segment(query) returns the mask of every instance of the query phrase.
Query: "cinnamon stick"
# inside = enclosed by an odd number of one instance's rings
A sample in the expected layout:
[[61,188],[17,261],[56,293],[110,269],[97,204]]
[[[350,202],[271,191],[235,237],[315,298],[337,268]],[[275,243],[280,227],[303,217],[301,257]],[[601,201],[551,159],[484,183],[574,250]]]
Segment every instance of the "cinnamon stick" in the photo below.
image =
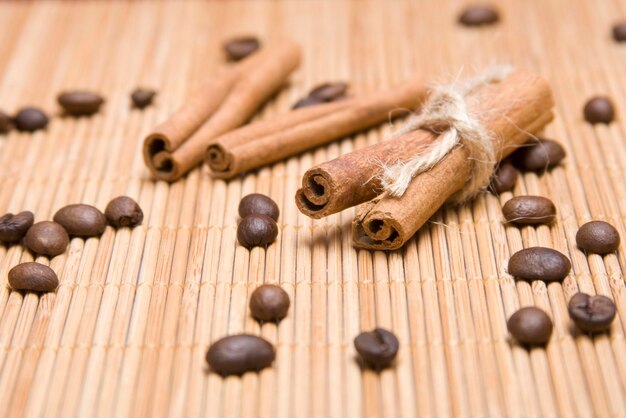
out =
[[245,127],[215,139],[208,147],[205,159],[215,176],[219,178],[230,178],[242,172],[283,159],[290,156],[327,143],[342,137],[370,127],[403,113],[392,111],[403,109],[413,109],[423,101],[426,95],[426,89],[420,80],[412,80],[390,90],[330,104],[294,110],[271,121],[265,121]]
[[269,99],[284,83],[289,74],[300,64],[300,49],[295,43],[285,40],[267,47],[243,60],[230,69],[226,70],[200,88],[176,113],[147,136],[144,142],[144,159],[151,172],[157,179],[173,181],[179,178],[202,161],[207,145],[216,137],[245,123],[263,103]]
[[[405,193],[400,197],[392,197],[385,193],[359,207],[353,223],[353,243],[359,248],[390,250],[400,248],[449,198],[462,189],[471,173],[471,163],[467,150],[462,146],[458,146],[429,171],[420,174],[413,179]],[[508,76],[499,84],[486,86],[480,89],[478,93],[468,98],[470,107],[479,120],[492,135],[493,141],[500,158],[504,158],[533,135],[545,127],[553,118],[552,108],[553,100],[550,89],[546,82],[538,76],[529,73],[518,71]],[[427,141],[430,136],[428,132],[418,130],[408,135],[423,135],[423,140]]]

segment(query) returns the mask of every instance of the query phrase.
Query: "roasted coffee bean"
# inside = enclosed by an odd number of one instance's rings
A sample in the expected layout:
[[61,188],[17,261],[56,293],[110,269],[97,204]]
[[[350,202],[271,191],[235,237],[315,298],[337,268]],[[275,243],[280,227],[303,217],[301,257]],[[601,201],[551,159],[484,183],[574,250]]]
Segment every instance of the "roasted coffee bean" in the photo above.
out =
[[569,273],[571,269],[571,262],[566,256],[559,252],[550,248],[540,247],[533,247],[521,250],[512,255],[508,264],[508,273],[517,278],[527,280],[558,281],[563,280]]
[[601,295],[592,296],[584,293],[576,293],[570,300],[568,307],[569,315],[578,328],[583,331],[592,333],[601,332],[608,330],[616,314],[616,305],[611,299],[605,296]]
[[278,321],[284,318],[287,314],[290,304],[290,300],[288,295],[280,286],[266,284],[255,289],[250,298],[249,306],[253,317],[260,321]]
[[622,22],[615,24],[612,29],[612,31],[613,37],[615,41],[620,42],[626,41],[626,22]]
[[338,98],[344,97],[348,87],[348,84],[344,82],[333,82],[331,83],[325,83],[317,86],[312,89],[309,93],[309,97],[313,97],[321,100],[327,102],[332,101]]
[[505,218],[508,222],[525,225],[550,223],[556,218],[556,209],[552,201],[544,197],[538,196],[519,196],[511,199],[504,204],[502,211]]
[[17,129],[21,131],[33,132],[37,130],[43,129],[47,126],[49,121],[48,117],[44,112],[37,108],[31,107],[20,109],[14,119],[14,122]]
[[110,225],[117,227],[133,227],[141,224],[144,216],[142,209],[135,200],[127,196],[120,196],[111,200],[107,205],[105,209],[105,215]]
[[272,344],[260,337],[247,334],[239,334],[225,337],[213,343],[207,352],[206,359],[211,369],[215,372],[224,375],[239,375],[249,371],[258,371],[271,365],[275,358],[275,352]]
[[616,251],[618,249],[620,242],[620,237],[618,231],[609,223],[602,221],[591,221],[581,226],[576,235],[576,241],[579,248],[594,253],[602,255]]
[[559,143],[553,140],[543,138],[538,141],[529,142],[514,152],[511,157],[513,164],[519,169],[523,171],[541,171],[549,169],[558,164],[565,156],[565,151]]
[[64,252],[69,244],[69,237],[67,232],[62,226],[55,222],[46,221],[42,221],[32,225],[28,230],[23,241],[25,246],[35,253],[53,257]]
[[98,236],[102,234],[106,228],[107,220],[104,214],[99,210],[91,205],[81,204],[71,204],[60,209],[55,213],[53,220],[65,228],[68,234],[72,236],[87,237]]
[[298,101],[293,105],[292,109],[296,109],[309,106],[316,105],[323,103],[325,103],[325,101],[321,99],[316,97],[312,97],[308,96],[308,97],[303,98]]
[[597,124],[599,123],[608,124],[614,120],[615,113],[613,104],[609,98],[601,96],[597,96],[588,100],[584,107],[584,116],[585,120],[592,124]]
[[75,116],[88,116],[97,113],[104,101],[103,97],[96,93],[87,91],[71,91],[63,93],[58,96],[57,100],[67,114]]
[[134,108],[142,109],[152,104],[153,100],[156,95],[156,91],[147,89],[137,88],[131,94],[131,98]]
[[258,39],[254,37],[240,37],[231,39],[224,43],[223,48],[227,55],[228,59],[234,61],[238,61],[248,56],[256,51],[260,48],[260,43]]
[[516,183],[518,177],[518,173],[512,164],[508,162],[504,162],[500,164],[491,180],[489,188],[493,193],[498,194],[508,191],[513,189]]
[[376,328],[369,332],[363,332],[354,339],[354,343],[356,350],[363,360],[365,364],[375,369],[380,369],[389,366],[396,357],[399,347],[399,342],[396,336],[391,332],[381,328]]
[[33,225],[34,219],[34,214],[29,211],[24,211],[15,215],[11,213],[8,213],[0,217],[0,241],[4,243],[11,243],[20,241],[26,234],[29,228]]
[[0,134],[4,134],[10,132],[13,127],[13,119],[7,114],[1,111],[0,112]]
[[58,286],[59,282],[56,273],[49,266],[34,262],[26,262],[13,267],[8,273],[8,281],[10,286],[15,290],[22,290],[36,292],[53,292]]
[[520,343],[526,345],[545,345],[549,340],[552,332],[553,326],[551,319],[543,310],[533,307],[523,307],[512,315],[507,322],[507,328],[514,338]]
[[241,218],[254,214],[266,215],[277,221],[279,216],[279,209],[276,203],[269,197],[265,195],[257,193],[253,193],[246,196],[241,200],[238,209],[239,214]]
[[463,11],[459,17],[459,22],[466,26],[480,26],[494,24],[499,20],[499,14],[493,7],[486,5],[475,5],[467,8]]
[[278,228],[276,223],[271,217],[264,215],[255,214],[246,216],[242,219],[238,226],[237,233],[237,238],[240,244],[248,248],[259,246],[265,246],[271,243],[276,239],[278,232]]

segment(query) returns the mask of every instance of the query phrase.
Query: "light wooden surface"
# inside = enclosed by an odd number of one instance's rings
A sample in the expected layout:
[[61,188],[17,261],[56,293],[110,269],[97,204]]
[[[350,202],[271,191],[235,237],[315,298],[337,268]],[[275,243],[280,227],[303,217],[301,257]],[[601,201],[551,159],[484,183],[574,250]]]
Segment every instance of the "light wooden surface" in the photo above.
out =
[[[110,198],[124,193],[138,199],[147,216],[142,228],[107,232],[99,239],[74,239],[68,252],[49,262],[62,279],[58,292],[40,297],[9,291],[5,273],[16,264],[33,258],[19,246],[0,249],[0,416],[13,417],[334,417],[493,416],[529,417],[626,416],[625,288],[622,275],[626,249],[602,258],[577,251],[574,236],[579,225],[594,218],[608,220],[626,237],[626,45],[616,45],[609,36],[612,22],[626,16],[626,4],[617,0],[591,1],[552,0],[498,1],[504,18],[498,26],[478,30],[462,28],[455,23],[462,1],[281,1],[219,2],[13,1],[0,3],[0,108],[10,111],[31,103],[58,114],[55,96],[63,89],[90,88],[107,97],[106,109],[94,118],[54,118],[47,132],[0,137],[0,212],[33,210],[38,220],[49,219],[60,206],[81,201],[103,208]],[[487,194],[460,208],[440,211],[401,252],[354,251],[349,235],[353,209],[318,222],[298,214],[293,199],[302,173],[314,164],[379,140],[390,127],[372,130],[228,182],[211,180],[204,168],[173,185],[150,181],[141,158],[141,137],[181,103],[186,93],[223,64],[219,43],[229,35],[255,33],[267,42],[286,35],[302,43],[305,58],[291,85],[266,107],[260,117],[286,110],[314,84],[331,80],[349,80],[354,92],[377,89],[419,74],[437,83],[494,63],[507,62],[537,70],[553,84],[558,115],[545,134],[562,142],[569,153],[564,164],[547,175],[526,174],[513,191],[498,198]],[[278,347],[275,366],[260,373],[225,379],[207,372],[204,357],[211,340],[242,331],[263,335]],[[235,243],[238,199],[253,191],[270,194],[281,206],[279,239],[267,249],[246,250]],[[573,272],[562,284],[515,283],[504,269],[511,253],[532,245],[550,246],[570,255]],[[591,338],[573,333],[567,314],[566,302],[578,289],[615,298],[619,314],[609,334]],[[378,375],[358,368],[352,343],[355,334],[376,325],[392,329],[402,341],[397,366]],[[548,311],[556,323],[553,337],[546,349],[526,350],[509,341],[505,320],[522,305],[537,305]],[[557,224],[519,229],[502,225],[501,204],[513,195],[536,194],[551,197],[559,210]],[[293,299],[289,316],[279,325],[259,326],[247,313],[248,293],[262,282],[280,282]],[[582,105],[593,94],[609,94],[618,106],[618,123],[593,128],[582,121]],[[157,105],[144,111],[130,110],[128,94],[138,84],[159,89]]]

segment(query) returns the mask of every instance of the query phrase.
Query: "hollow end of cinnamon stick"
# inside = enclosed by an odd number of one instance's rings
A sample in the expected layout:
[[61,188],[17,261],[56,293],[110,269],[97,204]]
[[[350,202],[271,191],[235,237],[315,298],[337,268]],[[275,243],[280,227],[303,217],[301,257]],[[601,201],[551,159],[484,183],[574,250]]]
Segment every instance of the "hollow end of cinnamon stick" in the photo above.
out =
[[333,194],[334,182],[332,178],[328,174],[321,170],[313,169],[304,174],[302,186],[296,193],[295,199],[297,206],[302,213],[312,218],[317,219],[324,217],[336,212],[333,207],[333,202],[332,198]]
[[374,205],[373,203],[368,203],[363,205],[352,224],[352,232],[353,242],[356,247],[374,250],[392,250],[400,248],[404,245],[404,241],[401,231],[402,226],[392,218],[388,218],[381,214],[369,214],[366,220],[364,217]]
[[170,149],[170,142],[167,137],[159,133],[153,133],[144,140],[143,153],[145,163],[154,177],[159,180],[171,181],[175,180],[179,177],[177,164],[172,157]]

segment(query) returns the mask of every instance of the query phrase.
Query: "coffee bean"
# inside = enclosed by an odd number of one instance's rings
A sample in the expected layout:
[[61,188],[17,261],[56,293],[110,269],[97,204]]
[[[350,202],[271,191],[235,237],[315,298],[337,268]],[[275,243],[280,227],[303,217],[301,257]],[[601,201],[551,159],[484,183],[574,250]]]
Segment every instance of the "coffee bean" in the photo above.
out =
[[96,93],[87,91],[71,91],[60,94],[57,99],[59,103],[67,114],[75,116],[88,116],[97,113],[104,101],[103,97]]
[[69,238],[67,232],[62,226],[55,222],[46,221],[42,221],[32,225],[28,230],[23,241],[25,246],[35,253],[53,257],[64,252],[69,244]]
[[616,314],[616,307],[614,302],[608,297],[601,295],[591,296],[584,293],[576,293],[570,300],[568,307],[569,315],[579,329],[583,331],[592,333],[603,332],[609,329],[612,322]]
[[296,109],[306,107],[323,103],[325,103],[325,101],[321,99],[316,97],[312,97],[308,96],[308,97],[303,98],[298,101],[293,105],[292,109]]
[[254,37],[240,37],[231,39],[224,43],[223,47],[227,55],[228,59],[234,61],[238,61],[248,56],[256,51],[260,48],[260,43],[258,39]]
[[565,156],[565,151],[559,143],[553,140],[541,138],[539,141],[534,141],[526,144],[518,149],[512,154],[511,159],[514,165],[519,169],[523,171],[543,171],[551,168],[557,165]]
[[365,363],[367,365],[375,369],[380,369],[389,366],[396,357],[399,347],[399,342],[397,338],[393,333],[381,328],[376,328],[369,332],[363,332],[354,339],[354,344],[357,351]]
[[585,120],[592,124],[597,124],[599,123],[608,124],[614,120],[615,113],[613,105],[609,98],[601,96],[597,96],[588,100],[584,107],[584,116]]
[[509,331],[518,342],[525,345],[544,345],[549,341],[553,327],[552,321],[548,315],[541,309],[533,307],[523,307],[512,315],[507,322],[507,327]]
[[576,241],[579,248],[594,253],[602,255],[616,251],[618,249],[620,242],[620,237],[618,231],[609,223],[602,221],[591,221],[581,226],[576,235]]
[[519,196],[511,199],[505,203],[502,209],[504,217],[508,222],[525,225],[550,223],[556,218],[556,209],[552,201],[544,197],[538,196]]
[[271,365],[275,358],[275,352],[272,344],[260,337],[247,334],[239,334],[225,337],[213,343],[207,352],[206,359],[211,369],[215,372],[224,375],[230,375],[234,374],[239,375],[249,371],[258,371]]
[[284,318],[287,314],[290,304],[290,300],[288,295],[281,287],[274,285],[262,285],[255,289],[250,298],[249,306],[253,317],[260,321],[278,321]]
[[517,172],[513,165],[509,162],[504,162],[500,164],[491,180],[489,188],[493,193],[498,194],[508,191],[513,189],[516,183],[518,176]]
[[278,232],[278,228],[276,223],[270,216],[254,214],[246,216],[242,219],[238,226],[237,233],[237,238],[240,244],[248,248],[259,246],[265,246],[271,243],[276,239]]
[[499,14],[495,9],[487,5],[475,5],[467,8],[463,11],[459,17],[459,22],[466,26],[480,26],[494,24],[499,20]]
[[147,89],[137,88],[131,94],[131,99],[134,107],[142,109],[150,105],[156,95],[156,91]]
[[561,253],[550,248],[540,247],[533,247],[521,250],[512,255],[508,264],[508,273],[517,278],[527,280],[559,281],[564,279],[569,273],[571,269],[571,263],[567,257]]
[[54,215],[53,220],[65,228],[68,234],[72,236],[89,237],[102,235],[106,227],[107,220],[104,214],[99,210],[91,205],[81,204],[71,204],[59,209]]
[[241,218],[254,214],[266,215],[277,221],[279,216],[279,209],[277,205],[270,197],[258,193],[254,193],[246,196],[241,200],[238,209],[239,214]]
[[15,290],[22,290],[36,292],[53,292],[58,286],[59,282],[56,273],[49,266],[34,262],[26,262],[13,267],[8,273],[8,281],[10,286]]
[[105,215],[110,225],[117,227],[133,227],[141,224],[143,220],[144,215],[142,210],[138,203],[128,196],[120,196],[111,200],[107,205],[105,209]]
[[5,134],[11,131],[13,127],[13,119],[7,114],[1,111],[0,112],[0,134]]
[[21,131],[33,132],[38,130],[43,129],[48,125],[49,120],[46,114],[38,108],[28,107],[20,110],[15,117],[14,120],[16,128]]
[[11,213],[8,213],[0,217],[0,241],[4,243],[12,243],[20,241],[25,235],[29,228],[33,225],[34,219],[34,214],[29,211],[24,211],[15,215]]
[[622,22],[615,24],[612,29],[612,31],[613,37],[615,41],[620,42],[626,41],[626,22]]
[[332,82],[330,83],[324,83],[313,88],[309,93],[309,97],[313,97],[319,99],[323,101],[328,102],[332,101],[338,98],[344,97],[348,87],[348,84],[344,82]]

